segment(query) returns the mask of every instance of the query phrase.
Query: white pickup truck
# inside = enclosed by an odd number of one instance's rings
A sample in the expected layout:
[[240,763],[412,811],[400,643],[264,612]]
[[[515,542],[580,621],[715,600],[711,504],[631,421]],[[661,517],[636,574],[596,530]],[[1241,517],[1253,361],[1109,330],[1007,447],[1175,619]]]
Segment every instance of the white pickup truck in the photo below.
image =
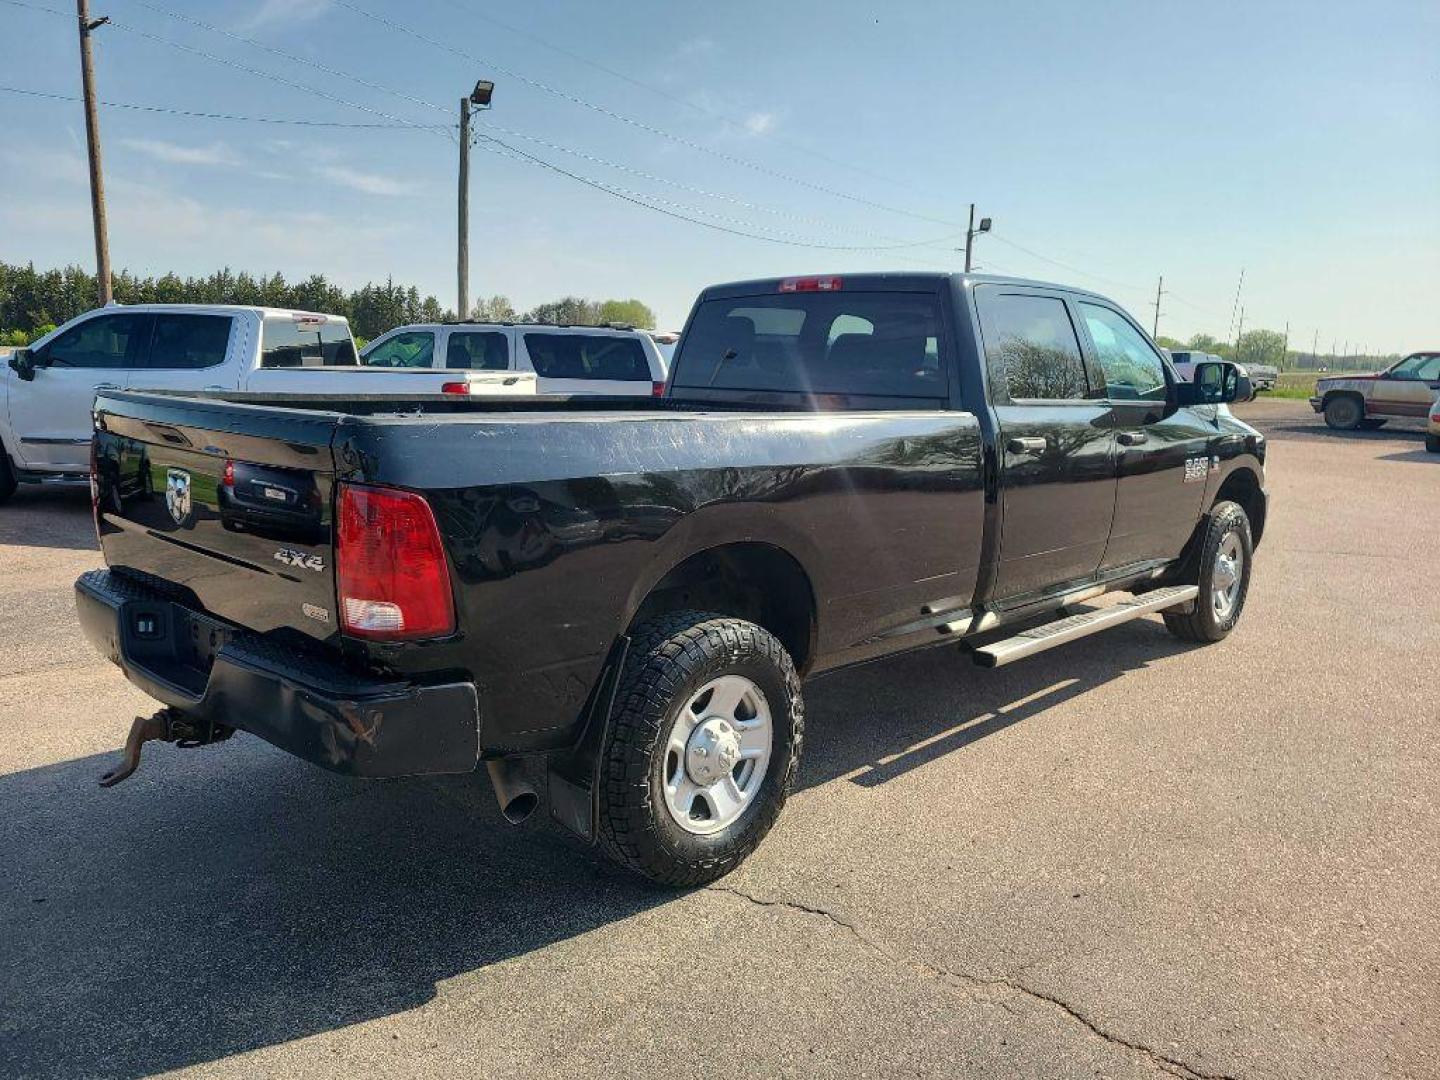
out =
[[441,368],[452,371],[534,373],[539,394],[630,396],[661,396],[666,380],[667,366],[650,333],[626,327],[524,323],[460,323],[409,324],[391,330],[370,342],[360,356],[363,366],[414,369]]
[[404,394],[535,394],[535,377],[522,372],[409,370],[361,367],[346,318],[310,312],[228,305],[109,305],[74,318],[25,349],[16,350],[0,372],[0,502],[11,494],[17,482],[77,479],[88,476],[92,405],[97,388],[180,390],[239,390],[276,393],[341,394],[350,397]]

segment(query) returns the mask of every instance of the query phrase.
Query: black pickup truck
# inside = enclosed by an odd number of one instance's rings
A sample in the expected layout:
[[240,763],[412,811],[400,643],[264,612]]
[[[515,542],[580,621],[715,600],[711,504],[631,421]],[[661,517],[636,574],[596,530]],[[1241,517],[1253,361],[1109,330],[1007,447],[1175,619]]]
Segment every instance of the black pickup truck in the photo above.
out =
[[[1249,393],[1233,365],[1205,364],[1183,383],[1135,321],[1106,298],[1068,287],[972,275],[869,274],[753,281],[707,288],[688,319],[663,399],[487,399],[335,400],[222,393],[186,396],[104,390],[95,402],[94,477],[96,525],[108,566],[77,581],[78,612],[88,639],[165,708],[136,724],[111,784],[133,771],[146,738],[202,745],[243,729],[325,768],[364,777],[489,771],[507,818],[523,819],[541,800],[523,759],[540,757],[551,814],[627,866],[666,884],[695,884],[722,876],[756,847],[778,816],[801,756],[801,678],[909,649],[963,642],[982,665],[1000,665],[1152,611],[1187,641],[1221,640],[1239,619],[1267,509],[1264,438],[1222,406]],[[1074,615],[1068,608],[1107,591],[1130,596]]]

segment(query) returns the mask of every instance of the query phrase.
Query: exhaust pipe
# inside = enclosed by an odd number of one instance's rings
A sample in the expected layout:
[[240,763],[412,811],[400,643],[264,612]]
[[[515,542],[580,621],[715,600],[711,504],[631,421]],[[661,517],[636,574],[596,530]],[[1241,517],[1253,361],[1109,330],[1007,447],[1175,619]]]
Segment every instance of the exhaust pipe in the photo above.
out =
[[527,778],[518,758],[488,760],[486,765],[502,814],[508,823],[517,825],[526,820],[538,806],[538,794]]

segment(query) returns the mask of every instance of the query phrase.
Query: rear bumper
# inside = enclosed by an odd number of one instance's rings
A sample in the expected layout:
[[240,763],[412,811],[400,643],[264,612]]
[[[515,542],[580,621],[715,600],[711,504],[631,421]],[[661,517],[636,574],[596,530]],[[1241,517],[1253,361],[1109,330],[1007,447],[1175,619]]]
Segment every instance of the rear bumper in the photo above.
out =
[[77,611],[84,635],[98,651],[119,665],[129,680],[152,697],[187,714],[255,734],[278,747],[326,769],[355,776],[379,777],[470,772],[477,766],[479,751],[478,693],[471,682],[421,685],[354,674],[334,662],[290,649],[187,606],[122,575],[102,570],[83,574],[75,585]]
[[1308,400],[1313,410],[1318,413],[1322,411],[1322,399],[1319,397],[1310,397]]

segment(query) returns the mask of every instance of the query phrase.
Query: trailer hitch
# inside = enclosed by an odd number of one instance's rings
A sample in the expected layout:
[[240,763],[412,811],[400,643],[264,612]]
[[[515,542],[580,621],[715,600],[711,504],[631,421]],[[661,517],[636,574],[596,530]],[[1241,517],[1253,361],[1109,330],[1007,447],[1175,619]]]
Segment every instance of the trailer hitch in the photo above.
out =
[[175,742],[180,748],[193,748],[229,739],[235,729],[207,720],[199,720],[170,707],[166,707],[147,717],[137,716],[133,722],[117,766],[103,774],[98,781],[101,787],[111,787],[130,777],[139,768],[142,744],[151,741]]

